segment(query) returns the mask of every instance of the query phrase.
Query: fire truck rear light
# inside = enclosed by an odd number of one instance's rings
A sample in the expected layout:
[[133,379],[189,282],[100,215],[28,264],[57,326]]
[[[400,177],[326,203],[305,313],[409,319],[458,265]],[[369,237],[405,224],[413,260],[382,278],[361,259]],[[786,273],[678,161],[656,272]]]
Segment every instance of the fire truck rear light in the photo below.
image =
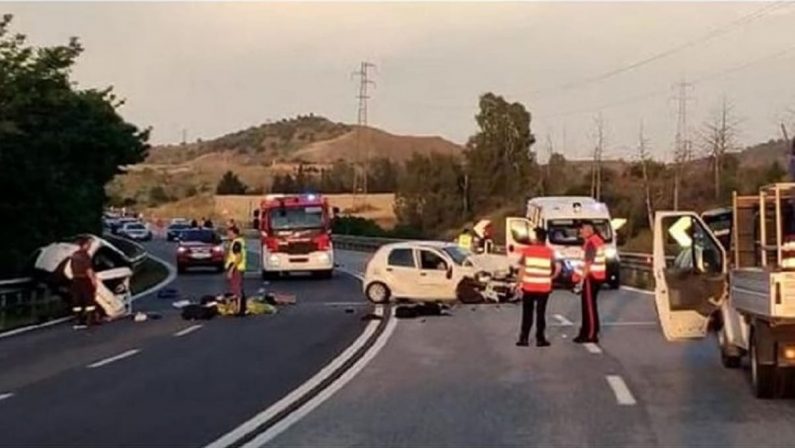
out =
[[319,235],[316,239],[315,241],[317,245],[318,249],[324,251],[329,249],[330,247],[330,239],[328,235]]

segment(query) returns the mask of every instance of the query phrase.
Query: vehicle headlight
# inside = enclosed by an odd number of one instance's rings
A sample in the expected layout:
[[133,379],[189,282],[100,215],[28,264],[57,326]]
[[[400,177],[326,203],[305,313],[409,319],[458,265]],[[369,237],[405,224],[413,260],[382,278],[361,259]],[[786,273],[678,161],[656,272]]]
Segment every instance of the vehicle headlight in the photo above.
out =
[[269,264],[274,265],[278,265],[280,264],[280,260],[278,256],[274,254],[269,256]]
[[318,262],[323,263],[328,263],[330,259],[329,260],[329,255],[325,252],[321,252],[316,255]]
[[613,259],[617,258],[618,253],[615,247],[607,247],[605,250],[605,254],[607,258]]

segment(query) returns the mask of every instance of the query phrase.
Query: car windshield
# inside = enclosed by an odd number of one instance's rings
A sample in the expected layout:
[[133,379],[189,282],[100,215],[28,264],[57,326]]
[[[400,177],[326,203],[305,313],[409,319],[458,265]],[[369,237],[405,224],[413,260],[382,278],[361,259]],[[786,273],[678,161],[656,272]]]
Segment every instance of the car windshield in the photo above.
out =
[[[583,243],[579,235],[579,230],[582,220],[551,220],[547,222],[547,229],[549,240],[552,244],[563,245],[579,245]],[[605,219],[597,219],[595,220],[589,220],[594,224],[595,229],[605,242],[611,242],[613,237],[612,234],[612,229],[609,221]]]
[[146,227],[141,224],[127,224],[126,227],[127,229],[132,230],[146,230]]
[[323,207],[317,206],[309,206],[307,207],[288,207],[271,210],[269,214],[270,218],[270,227],[274,230],[311,229],[322,228],[324,225],[324,212]]
[[452,246],[445,246],[443,249],[444,252],[451,257],[455,264],[459,265],[463,265],[465,261],[471,254],[467,251],[457,246],[450,245]]
[[169,229],[172,230],[179,230],[186,229],[190,227],[188,224],[182,223],[178,223],[180,224],[173,224],[169,226]]
[[220,238],[218,236],[214,231],[208,230],[189,230],[181,232],[180,236],[180,240],[184,242],[198,242],[210,244],[217,244],[220,242]]

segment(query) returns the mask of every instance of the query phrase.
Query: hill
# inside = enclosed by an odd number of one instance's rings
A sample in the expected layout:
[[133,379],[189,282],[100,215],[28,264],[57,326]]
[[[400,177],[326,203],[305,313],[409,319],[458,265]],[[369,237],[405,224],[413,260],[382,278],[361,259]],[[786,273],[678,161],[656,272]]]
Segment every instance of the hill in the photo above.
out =
[[221,177],[227,170],[237,174],[253,193],[268,192],[275,176],[279,174],[295,174],[301,164],[306,172],[319,174],[323,170],[330,169],[335,162],[355,163],[369,154],[372,159],[387,159],[395,163],[401,163],[416,153],[424,154],[437,153],[452,155],[463,153],[462,147],[439,137],[411,136],[396,135],[374,128],[361,129],[311,114],[252,127],[210,140],[177,145],[153,147],[144,163],[127,167],[124,175],[117,176],[106,189],[113,202],[142,206],[153,206],[203,193],[212,193]]

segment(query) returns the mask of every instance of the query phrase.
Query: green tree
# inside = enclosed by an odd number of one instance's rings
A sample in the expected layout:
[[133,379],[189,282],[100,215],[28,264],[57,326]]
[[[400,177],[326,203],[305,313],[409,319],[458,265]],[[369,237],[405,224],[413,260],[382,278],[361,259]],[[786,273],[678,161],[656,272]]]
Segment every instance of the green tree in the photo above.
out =
[[50,47],[33,47],[28,44],[24,35],[10,33],[11,15],[0,18],[0,189],[7,200],[0,201],[0,218],[5,235],[20,235],[0,245],[0,272],[9,272],[37,246],[80,232],[99,232],[101,214],[106,198],[104,187],[120,171],[119,167],[143,161],[147,150],[148,131],[143,131],[124,121],[116,110],[124,103],[115,96],[110,88],[80,90],[70,78],[71,70],[83,49],[75,37],[68,44]]
[[216,189],[216,194],[221,195],[240,195],[245,194],[248,188],[238,177],[238,176],[231,171],[227,171],[219,182]]
[[158,185],[151,188],[149,194],[149,202],[150,206],[157,206],[164,203],[169,202],[171,199],[166,192],[162,186]]
[[520,201],[536,192],[540,183],[532,181],[537,178],[538,170],[534,155],[530,150],[535,140],[530,128],[531,115],[520,102],[509,103],[503,97],[488,93],[480,97],[479,106],[480,110],[476,117],[480,131],[469,139],[466,152],[467,168],[469,175],[470,197],[473,210],[488,210],[500,205]]

